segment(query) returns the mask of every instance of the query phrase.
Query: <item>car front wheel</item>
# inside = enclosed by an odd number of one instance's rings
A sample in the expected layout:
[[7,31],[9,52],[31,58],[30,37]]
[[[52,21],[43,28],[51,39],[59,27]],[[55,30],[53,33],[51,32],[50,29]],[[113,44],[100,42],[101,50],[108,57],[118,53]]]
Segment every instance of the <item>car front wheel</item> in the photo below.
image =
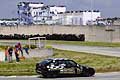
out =
[[85,77],[89,77],[94,75],[95,74],[95,70],[92,68],[87,68],[89,69],[84,68],[83,72],[82,70],[81,76]]
[[95,74],[95,70],[92,68],[88,68],[88,69],[85,74],[86,77],[89,77],[94,75]]

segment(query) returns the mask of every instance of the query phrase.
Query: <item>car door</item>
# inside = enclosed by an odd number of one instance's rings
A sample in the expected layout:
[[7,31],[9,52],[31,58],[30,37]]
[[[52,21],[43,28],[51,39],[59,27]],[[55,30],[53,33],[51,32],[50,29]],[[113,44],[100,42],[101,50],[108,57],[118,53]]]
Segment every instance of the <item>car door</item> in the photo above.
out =
[[64,72],[67,74],[76,74],[77,70],[76,72],[76,64],[70,60],[66,60],[65,62],[66,66],[65,65]]

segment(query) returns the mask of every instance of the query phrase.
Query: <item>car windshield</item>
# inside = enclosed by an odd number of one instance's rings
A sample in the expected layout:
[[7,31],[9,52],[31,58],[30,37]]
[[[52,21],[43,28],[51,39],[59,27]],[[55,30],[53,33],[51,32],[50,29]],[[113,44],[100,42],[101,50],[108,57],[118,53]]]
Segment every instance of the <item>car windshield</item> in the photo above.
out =
[[66,61],[67,65],[74,66],[76,66],[76,63],[74,61],[70,60]]
[[49,59],[47,59],[43,61],[40,63],[43,65],[45,65],[51,62],[53,60]]

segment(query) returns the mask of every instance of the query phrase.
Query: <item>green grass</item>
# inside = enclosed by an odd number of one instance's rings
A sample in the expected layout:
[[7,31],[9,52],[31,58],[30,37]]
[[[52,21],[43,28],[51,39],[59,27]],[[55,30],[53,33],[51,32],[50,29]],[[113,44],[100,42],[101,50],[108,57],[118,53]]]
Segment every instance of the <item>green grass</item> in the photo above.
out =
[[53,57],[60,57],[69,58],[76,61],[78,63],[84,65],[90,66],[95,68],[96,70],[96,72],[107,72],[120,71],[120,58],[118,57],[103,56],[103,55],[92,54],[81,52],[68,51],[64,50],[56,50],[54,51],[55,55],[54,53]]
[[[96,72],[107,72],[120,71],[120,58],[118,57],[102,56],[103,55],[92,54],[80,52],[68,51],[64,50],[60,50],[54,49],[54,55],[53,55],[49,57],[60,58],[68,58],[73,60],[80,64],[93,67],[94,69],[95,67]],[[15,60],[13,63],[3,62],[0,63],[0,73],[1,77],[3,74],[4,76],[7,75],[5,76],[14,75],[36,75],[35,68],[36,63],[44,59],[45,58],[33,58],[29,59],[26,59],[22,61],[19,62],[21,63],[15,63]]]
[[0,45],[0,51],[3,50],[9,46],[4,46]]
[[50,49],[53,47],[50,45],[46,45],[45,48]]
[[[113,43],[107,42],[89,42],[85,41],[87,42],[79,41],[68,41],[54,40],[47,40],[46,42],[48,45],[53,44],[62,44],[75,45],[88,46],[98,46],[111,47],[120,47],[120,42]],[[7,41],[4,40],[4,42],[3,41],[2,39],[1,41],[0,39],[0,43],[3,43],[9,44],[8,43],[14,44],[18,42],[23,42],[27,44],[28,44],[28,40],[5,40]]]
[[75,60],[77,63],[93,67],[95,68],[96,72],[107,72],[120,71],[120,58],[118,57],[104,56],[102,55],[92,54],[81,52],[67,51],[61,50],[63,51],[59,50],[56,50],[53,52],[57,53],[52,56],[55,57],[60,57],[69,58]]
[[21,63],[17,63],[14,61],[11,63],[6,62],[2,62],[0,65],[0,75],[8,76],[13,75],[36,75],[35,69],[35,65],[39,60],[40,62],[41,58],[32,58],[30,59],[26,59],[22,61],[19,62]]
[[62,44],[75,45],[88,46],[97,46],[110,47],[120,47],[120,42],[113,43],[107,42],[89,42],[85,41],[87,42],[79,41],[61,41],[57,40],[59,41],[53,40],[49,40],[48,39],[47,44]]

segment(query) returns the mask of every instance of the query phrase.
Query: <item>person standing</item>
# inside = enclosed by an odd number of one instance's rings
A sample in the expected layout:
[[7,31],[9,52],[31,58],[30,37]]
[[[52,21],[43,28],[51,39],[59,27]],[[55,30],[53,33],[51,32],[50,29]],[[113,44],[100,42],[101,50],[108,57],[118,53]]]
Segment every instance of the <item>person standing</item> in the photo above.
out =
[[8,48],[5,48],[5,61],[8,61]]
[[21,61],[19,59],[19,49],[17,45],[15,45],[15,49],[14,50],[16,59],[16,63],[17,62]]
[[9,62],[12,62],[12,57],[13,49],[14,48],[10,47],[9,46],[8,51],[9,59],[8,57]]
[[23,52],[21,44],[22,43],[18,43],[17,45],[20,52],[21,52],[21,56],[23,57]]

